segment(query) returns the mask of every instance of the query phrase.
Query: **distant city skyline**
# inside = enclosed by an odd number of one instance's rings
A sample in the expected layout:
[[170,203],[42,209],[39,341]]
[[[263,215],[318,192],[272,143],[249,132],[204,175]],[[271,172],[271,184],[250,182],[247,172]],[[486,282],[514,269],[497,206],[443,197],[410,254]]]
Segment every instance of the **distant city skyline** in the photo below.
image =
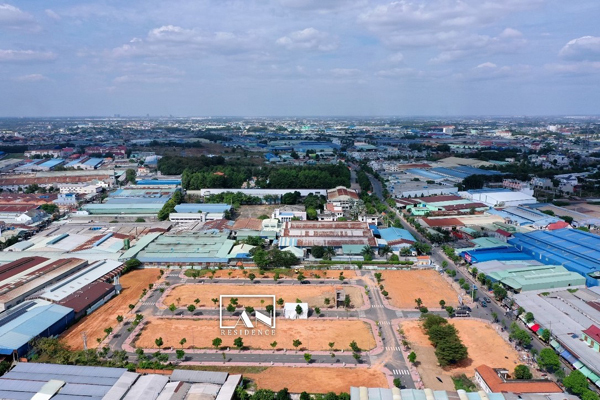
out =
[[93,116],[266,116],[405,117],[597,115],[600,98],[600,34],[597,27],[600,3],[590,0],[571,2],[552,0],[281,0],[78,1],[73,0],[10,2],[0,4],[0,117]]

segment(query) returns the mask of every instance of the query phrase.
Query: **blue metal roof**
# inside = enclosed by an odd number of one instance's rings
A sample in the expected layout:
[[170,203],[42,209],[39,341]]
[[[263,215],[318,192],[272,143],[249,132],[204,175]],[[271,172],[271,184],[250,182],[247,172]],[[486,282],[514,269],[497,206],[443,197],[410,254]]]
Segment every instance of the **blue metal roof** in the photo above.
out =
[[231,205],[220,203],[211,204],[207,203],[184,203],[176,206],[175,208],[176,212],[181,213],[196,213],[201,211],[206,212],[213,213],[211,212],[221,213],[231,209]]
[[66,160],[62,159],[51,159],[39,165],[42,167],[47,167],[51,168],[56,166],[64,162]]
[[415,242],[416,241],[412,234],[407,230],[399,228],[393,227],[381,229],[379,231],[381,238],[389,242],[397,240],[402,240],[402,239]]
[[178,180],[175,179],[171,180],[138,180],[135,184],[141,186],[146,185],[181,185],[181,180]]
[[513,239],[508,240],[511,244],[544,264],[559,264],[564,266],[567,270],[576,272],[586,277],[586,284],[589,286],[598,286],[598,280],[587,275],[596,272],[600,272],[600,236],[574,229],[562,229],[553,231],[537,231],[525,234],[515,234]]
[[489,248],[477,250],[472,250],[460,253],[460,256],[464,258],[471,263],[475,263],[496,260],[530,260],[531,256],[507,245],[506,247]]
[[412,168],[414,169],[407,169],[406,172],[412,174],[421,176],[425,178],[433,180],[443,179],[445,178],[441,175],[436,174],[422,169]]
[[[69,319],[73,319],[73,310],[63,306],[42,301],[32,301],[21,304],[12,309],[1,314],[0,323],[0,354],[12,354],[13,350],[21,349],[22,347],[27,345],[30,340],[36,337],[64,318]],[[38,304],[48,304],[44,305],[35,306]]]
[[94,166],[94,167],[102,163],[104,159],[100,158],[90,158],[90,159],[84,162],[83,165],[90,166]]

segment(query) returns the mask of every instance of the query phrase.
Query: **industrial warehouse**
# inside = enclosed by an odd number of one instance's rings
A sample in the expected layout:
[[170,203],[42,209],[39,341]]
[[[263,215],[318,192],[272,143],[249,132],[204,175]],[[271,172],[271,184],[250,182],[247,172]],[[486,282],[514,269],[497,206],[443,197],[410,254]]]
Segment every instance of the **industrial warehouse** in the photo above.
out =
[[184,399],[231,400],[242,379],[242,375],[234,375],[223,372],[178,370],[171,370],[166,374],[142,374],[128,371],[123,368],[116,368],[24,363],[19,363],[11,371],[0,378],[0,398],[21,400],[38,398],[62,400],[115,400]]
[[35,338],[59,335],[74,321],[92,312],[120,291],[118,277],[122,270],[122,263],[110,260],[91,261],[74,258],[51,259],[43,257],[35,256],[22,258],[0,266],[0,321],[0,355],[9,356],[13,355],[24,356],[29,349],[30,341]]

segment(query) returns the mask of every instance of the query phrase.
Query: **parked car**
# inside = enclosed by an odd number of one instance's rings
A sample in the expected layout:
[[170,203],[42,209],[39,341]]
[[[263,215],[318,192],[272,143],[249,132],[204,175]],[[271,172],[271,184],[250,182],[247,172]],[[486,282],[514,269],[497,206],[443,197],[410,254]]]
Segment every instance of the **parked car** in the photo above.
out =
[[488,303],[492,303],[491,302],[490,298],[486,296],[485,298],[484,296],[484,300]]
[[486,308],[487,306],[487,302],[486,301],[482,301],[481,304],[482,307]]
[[457,307],[457,310],[459,310],[471,312],[472,310],[471,308],[465,305],[464,305]]

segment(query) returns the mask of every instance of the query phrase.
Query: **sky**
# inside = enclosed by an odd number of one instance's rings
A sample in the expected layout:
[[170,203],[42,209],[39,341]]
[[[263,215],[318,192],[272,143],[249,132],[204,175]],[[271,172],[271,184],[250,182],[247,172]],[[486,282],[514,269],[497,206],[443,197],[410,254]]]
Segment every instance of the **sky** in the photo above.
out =
[[178,116],[333,116],[598,115],[600,102],[600,2],[596,0],[168,0],[87,1],[83,0],[33,0],[4,3],[0,0],[0,117],[51,116],[173,115]]

